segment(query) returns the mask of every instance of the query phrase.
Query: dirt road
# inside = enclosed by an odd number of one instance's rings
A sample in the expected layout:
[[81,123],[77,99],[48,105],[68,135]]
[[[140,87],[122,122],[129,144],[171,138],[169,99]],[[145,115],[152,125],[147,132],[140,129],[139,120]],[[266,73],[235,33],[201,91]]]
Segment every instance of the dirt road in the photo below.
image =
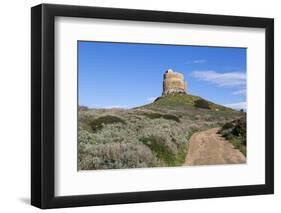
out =
[[220,129],[218,128],[213,128],[208,130],[195,133],[191,136],[188,147],[188,151],[185,163],[185,165],[205,165],[228,164],[237,164],[246,163],[246,159],[244,155],[238,150],[234,148],[232,144],[227,141],[216,132]]

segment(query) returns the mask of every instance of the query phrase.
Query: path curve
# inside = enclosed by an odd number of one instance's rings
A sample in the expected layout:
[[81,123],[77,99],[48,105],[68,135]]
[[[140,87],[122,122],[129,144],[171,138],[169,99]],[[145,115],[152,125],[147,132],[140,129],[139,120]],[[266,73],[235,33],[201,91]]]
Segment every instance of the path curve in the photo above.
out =
[[220,128],[213,128],[207,130],[194,133],[191,137],[188,146],[188,151],[187,156],[185,161],[185,165],[208,165],[229,164],[239,164],[246,163],[246,158],[239,150],[235,149],[233,145],[227,141],[217,133]]

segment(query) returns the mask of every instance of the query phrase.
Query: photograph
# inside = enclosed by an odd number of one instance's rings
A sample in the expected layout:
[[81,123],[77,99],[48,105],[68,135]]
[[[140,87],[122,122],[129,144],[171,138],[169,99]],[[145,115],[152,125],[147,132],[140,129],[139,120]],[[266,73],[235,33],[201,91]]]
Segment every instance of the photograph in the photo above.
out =
[[[267,18],[254,13],[253,5],[243,3],[244,8],[252,8],[245,14],[228,11],[223,14],[210,4],[200,11],[190,8],[178,10],[172,7],[152,7],[151,1],[147,8],[87,5],[41,4],[32,6],[30,14],[30,38],[30,68],[29,83],[30,101],[30,154],[30,172],[30,201],[31,205],[43,209],[187,200],[246,196],[238,200],[251,211],[257,200],[248,196],[274,194],[274,69],[274,19],[269,12]],[[229,207],[229,203],[222,206],[223,211]],[[18,104],[5,104],[16,108]],[[9,122],[18,121],[9,117]],[[240,210],[231,208],[236,212]]]
[[77,117],[78,121],[77,148],[77,164],[78,171],[87,170],[128,169],[164,167],[222,165],[247,163],[247,127],[246,123],[247,111],[247,48],[243,47],[203,46],[164,44],[108,42],[78,40],[77,45],[77,65],[78,84]]

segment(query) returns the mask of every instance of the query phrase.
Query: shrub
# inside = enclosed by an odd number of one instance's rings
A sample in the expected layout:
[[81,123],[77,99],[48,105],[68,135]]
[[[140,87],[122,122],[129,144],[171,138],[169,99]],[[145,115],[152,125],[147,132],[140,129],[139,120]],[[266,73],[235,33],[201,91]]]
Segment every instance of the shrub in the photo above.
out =
[[198,99],[200,100],[196,100],[194,103],[194,106],[198,108],[210,109],[210,105],[209,102],[203,99]]
[[236,149],[239,149],[246,157],[246,116],[244,116],[241,118],[228,123],[224,124],[222,128],[218,133],[219,133],[225,138],[233,144]]
[[103,116],[91,121],[89,125],[90,125],[93,132],[95,132],[103,128],[103,125],[116,123],[120,123],[125,124],[125,121],[122,119],[116,116],[108,115],[104,116]]
[[230,123],[226,123],[222,126],[222,130],[226,130],[227,129],[233,128],[234,126],[232,122],[228,122]]
[[157,119],[162,117],[162,115],[158,113],[144,113],[141,115],[143,115],[151,119]]
[[186,144],[182,144],[179,148],[178,150],[178,154],[176,156],[175,162],[175,166],[179,165],[183,165],[183,164],[185,161],[187,153],[187,148]]
[[236,137],[241,137],[242,141],[243,144],[246,145],[246,116],[243,116],[241,119],[237,120],[237,122],[235,126],[232,131],[233,135],[238,136]]
[[144,137],[140,139],[145,145],[146,145],[156,154],[157,158],[162,160],[169,165],[173,164],[173,163],[175,160],[175,156],[165,145],[165,139],[157,136],[151,136],[147,137]]
[[94,143],[94,139],[93,134],[92,134],[86,130],[79,127],[78,135],[78,139],[79,143],[87,144]]
[[90,109],[86,106],[79,106],[79,110],[83,110],[86,111]]
[[195,128],[191,128],[189,132],[188,130],[187,139],[188,140],[190,140],[191,136],[196,132],[199,131]]
[[150,112],[152,113],[145,113],[141,114],[151,119],[159,119],[161,118],[169,120],[174,120],[172,121],[180,122],[180,120],[177,116],[169,114],[162,114],[156,113]]
[[150,149],[146,146],[142,144],[128,143],[109,143],[105,144],[86,145],[80,144],[79,147],[79,154],[78,158],[79,162],[79,170],[105,169],[135,168],[150,167],[154,167],[160,164],[152,153]]
[[[236,117],[236,114],[225,112],[215,112],[211,110],[197,110],[194,106],[194,98],[187,105],[177,104],[181,101],[185,101],[183,94],[181,97],[173,96],[171,101],[176,104],[176,107],[161,107],[155,105],[145,108],[125,110],[99,109],[89,109],[83,108],[79,110],[79,114],[78,163],[79,169],[84,170],[98,169],[133,168],[171,166],[179,166],[183,164],[186,155],[188,140],[193,131],[209,128],[212,124],[217,126],[218,122],[225,123]],[[179,100],[173,102],[176,97]],[[224,118],[223,121],[220,116]]]
[[223,134],[223,138],[224,136],[227,140],[231,140],[235,137],[234,136],[231,132],[227,132]]
[[164,119],[171,120],[178,122],[180,122],[180,120],[177,116],[169,114],[164,114],[163,117]]
[[234,147],[234,148],[239,150],[239,151],[243,153],[244,156],[246,156],[246,147],[245,145],[241,143],[241,138],[234,138],[230,140],[230,141]]

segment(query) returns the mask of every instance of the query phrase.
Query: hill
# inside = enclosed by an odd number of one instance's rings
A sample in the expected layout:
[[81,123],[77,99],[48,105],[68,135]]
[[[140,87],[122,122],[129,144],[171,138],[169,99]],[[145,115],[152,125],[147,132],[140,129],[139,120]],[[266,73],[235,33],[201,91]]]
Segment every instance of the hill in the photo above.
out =
[[189,94],[183,93],[174,93],[176,94],[171,94],[163,96],[158,97],[153,103],[143,106],[144,107],[159,107],[181,109],[187,109],[191,107],[204,108],[204,107],[197,106],[197,103],[201,101],[208,103],[209,107],[209,109],[213,111],[228,112],[236,112],[236,111],[230,108],[225,107],[221,105],[219,105],[204,99],[198,96],[194,96]]
[[197,96],[188,95],[184,93],[180,94],[176,93],[159,97],[152,103],[132,109],[89,109],[85,107],[79,107],[79,129],[78,166],[80,170],[103,169],[130,168],[169,166],[179,166],[184,162],[186,154],[186,147],[190,136],[193,132],[223,125],[226,123],[241,117],[243,113],[224,107],[203,99]]

